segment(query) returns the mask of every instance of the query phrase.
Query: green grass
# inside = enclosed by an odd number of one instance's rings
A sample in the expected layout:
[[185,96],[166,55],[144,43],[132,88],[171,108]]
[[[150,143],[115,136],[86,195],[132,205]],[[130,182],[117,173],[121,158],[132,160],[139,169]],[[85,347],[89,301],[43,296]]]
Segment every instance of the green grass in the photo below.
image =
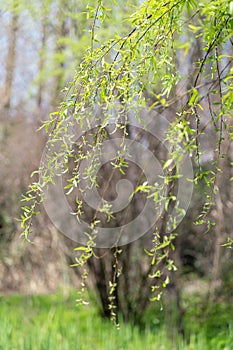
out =
[[[93,304],[86,307],[78,308],[75,305],[75,295],[71,294],[67,299],[62,294],[58,295],[36,296],[0,296],[0,350],[11,350],[87,350],[92,349],[105,350],[174,350],[233,350],[233,330],[229,325],[215,331],[209,337],[207,328],[201,322],[198,328],[198,317],[194,318],[196,323],[194,328],[195,332],[189,336],[189,340],[183,341],[182,339],[170,340],[163,326],[159,323],[146,327],[146,330],[142,332],[137,327],[121,324],[120,331],[113,327],[111,323],[100,318]],[[212,317],[209,322],[213,322]],[[225,314],[228,310],[224,309]],[[189,329],[191,330],[190,322]]]

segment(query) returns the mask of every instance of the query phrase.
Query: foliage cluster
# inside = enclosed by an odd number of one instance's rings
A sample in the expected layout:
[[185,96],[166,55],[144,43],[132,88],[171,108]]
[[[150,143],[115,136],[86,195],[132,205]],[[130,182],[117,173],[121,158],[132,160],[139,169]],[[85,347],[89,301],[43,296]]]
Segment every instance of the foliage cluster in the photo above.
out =
[[[154,111],[174,113],[165,140],[171,144],[170,152],[164,160],[163,168],[165,175],[163,179],[162,188],[169,188],[166,201],[160,219],[154,228],[150,247],[145,251],[150,260],[149,278],[154,282],[150,285],[153,300],[160,300],[162,291],[169,283],[170,271],[177,269],[171,256],[174,246],[173,242],[177,232],[168,235],[170,227],[177,227],[170,214],[177,196],[174,191],[183,159],[186,153],[193,159],[195,170],[194,179],[186,179],[197,185],[204,180],[207,185],[205,204],[194,223],[204,226],[207,232],[215,226],[219,235],[222,229],[209,215],[215,204],[219,220],[221,205],[221,201],[219,192],[221,173],[224,169],[224,160],[232,162],[229,154],[233,137],[232,116],[232,50],[232,2],[223,0],[197,2],[180,0],[162,1],[158,2],[147,0],[141,4],[131,16],[128,22],[131,28],[127,34],[117,35],[102,45],[98,42],[97,26],[106,18],[107,10],[99,0],[95,11],[89,12],[94,21],[91,30],[91,44],[82,61],[73,80],[65,90],[66,96],[58,111],[51,114],[50,119],[43,124],[49,138],[44,161],[38,171],[39,180],[32,183],[24,199],[26,201],[21,218],[21,223],[25,237],[29,238],[32,228],[32,218],[39,213],[37,208],[44,202],[44,195],[57,176],[70,175],[64,188],[68,197],[77,187],[81,194],[76,200],[77,206],[75,214],[78,220],[82,217],[85,207],[84,203],[85,193],[89,188],[82,185],[79,172],[80,165],[83,159],[88,160],[84,173],[90,180],[92,188],[99,188],[99,183],[94,171],[100,162],[102,142],[110,137],[108,127],[112,123],[116,126],[112,136],[119,134],[122,141],[119,154],[112,162],[111,174],[119,170],[122,175],[128,165],[125,160],[127,152],[126,140],[129,135],[130,117],[133,113],[140,127],[146,130],[145,117],[139,112],[144,108]],[[96,239],[101,231],[101,215],[105,214],[106,222],[114,222],[114,214],[104,198],[91,216],[88,232],[82,232],[85,237],[85,245],[78,247],[77,267],[83,268],[81,293],[85,291],[88,272],[85,266],[90,258],[102,259],[96,250]],[[109,282],[109,307],[112,318],[116,323],[117,291],[118,279],[123,272],[120,262],[120,257],[124,248],[119,248],[117,240],[113,246],[113,272]],[[204,152],[202,148],[202,140],[209,137],[208,127],[213,132],[215,141],[212,150],[211,167],[207,170],[203,169]],[[160,205],[160,188],[155,184],[150,189],[146,181],[135,186],[134,195],[139,192],[146,193],[148,199],[151,195],[155,200],[155,207]],[[182,52],[184,60],[189,60],[188,73],[184,72],[177,56]],[[74,140],[74,134],[71,130],[77,126],[83,133],[81,140]],[[199,46],[200,56],[196,57],[191,48]],[[182,86],[182,93],[177,89]],[[81,296],[80,301],[86,303]]]

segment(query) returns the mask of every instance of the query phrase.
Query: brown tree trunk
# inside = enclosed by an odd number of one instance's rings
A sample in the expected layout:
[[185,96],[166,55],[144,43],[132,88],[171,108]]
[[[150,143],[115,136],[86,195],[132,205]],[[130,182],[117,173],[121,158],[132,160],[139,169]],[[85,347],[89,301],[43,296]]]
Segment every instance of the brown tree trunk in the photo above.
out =
[[16,0],[14,3],[11,24],[10,23],[9,38],[9,42],[7,55],[6,60],[6,76],[4,92],[3,109],[7,112],[9,112],[11,104],[12,99],[12,95],[13,81],[15,68],[16,54],[17,33],[18,29],[18,24],[19,16],[17,7],[18,5],[18,1]]
[[[69,27],[67,22],[67,18],[64,17],[64,9],[68,7],[68,6],[67,2],[62,2],[59,6],[59,14],[58,12],[59,20],[59,26],[57,35],[56,39],[55,58],[55,65],[56,75],[55,75],[52,94],[51,103],[52,108],[56,108],[59,103],[61,99],[61,98],[58,97],[61,96],[61,91],[64,86],[65,70],[65,66],[64,57],[62,57],[64,54],[66,47],[65,43],[64,43],[63,39],[68,36],[69,32]],[[58,55],[58,59],[57,60],[56,55]]]
[[[45,21],[43,22],[42,33],[41,47],[40,49],[38,66],[39,70],[39,74],[41,74],[43,71],[45,63],[46,42],[47,36],[47,24]],[[42,106],[43,99],[44,81],[43,77],[40,77],[39,81],[37,99],[37,107],[39,111],[41,110]]]

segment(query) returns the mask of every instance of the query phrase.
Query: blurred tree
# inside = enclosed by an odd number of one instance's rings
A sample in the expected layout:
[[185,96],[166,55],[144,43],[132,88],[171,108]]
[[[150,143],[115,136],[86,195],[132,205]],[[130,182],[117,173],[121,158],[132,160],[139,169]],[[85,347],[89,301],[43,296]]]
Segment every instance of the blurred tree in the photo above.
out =
[[16,49],[17,33],[18,29],[19,9],[19,1],[17,0],[13,0],[12,3],[12,13],[10,26],[9,31],[8,46],[8,50],[6,60],[6,73],[5,84],[3,99],[3,108],[7,111],[9,111],[12,97],[12,88],[15,68],[16,58]]
[[[148,304],[150,294],[152,300],[160,300],[162,290],[171,282],[171,294],[175,292],[178,306],[179,298],[176,280],[171,272],[175,270],[173,244],[183,244],[174,235],[169,228],[174,223],[171,216],[177,189],[178,170],[185,152],[189,154],[195,164],[194,184],[197,188],[205,182],[205,197],[196,222],[200,227],[216,233],[211,242],[212,257],[208,266],[213,263],[213,274],[215,281],[219,275],[220,253],[219,245],[222,239],[222,231],[229,235],[229,228],[224,230],[224,210],[220,190],[221,170],[229,169],[232,162],[232,124],[230,120],[232,104],[231,70],[232,56],[232,1],[218,0],[199,3],[195,0],[183,1],[156,2],[148,0],[139,5],[134,1],[116,3],[97,1],[97,10],[94,1],[89,3],[86,19],[80,22],[84,28],[89,26],[89,35],[78,28],[76,8],[81,12],[83,7],[72,1],[60,2],[53,5],[59,15],[49,21],[52,30],[46,33],[47,23],[42,24],[41,51],[38,64],[40,70],[46,71],[51,79],[48,99],[53,105],[60,89],[70,76],[70,68],[66,72],[65,63],[83,59],[73,81],[66,90],[67,94],[57,114],[52,114],[45,127],[50,139],[51,152],[48,156],[47,167],[38,169],[43,182],[36,182],[30,186],[22,219],[22,226],[26,237],[31,233],[32,218],[43,199],[43,193],[58,174],[62,175],[67,170],[70,174],[65,190],[71,193],[80,184],[77,176],[82,159],[87,158],[90,162],[90,167],[85,169],[87,175],[92,181],[93,190],[101,185],[109,187],[108,196],[97,211],[86,207],[84,198],[79,194],[76,203],[77,216],[82,217],[83,210],[89,222],[89,231],[84,233],[86,246],[79,246],[77,264],[82,272],[82,290],[86,290],[87,276],[86,262],[94,273],[95,282],[105,314],[112,317],[116,323],[116,307],[121,311],[125,320],[133,318],[139,323],[141,314]],[[137,114],[139,106],[163,113],[172,122],[166,136],[171,145],[171,154],[165,154],[157,149],[157,142],[146,135],[138,140],[148,144],[149,149],[161,155],[165,176],[160,189],[153,184],[149,187],[138,168],[133,165],[126,175],[130,179],[135,175],[134,193],[127,212],[130,220],[142,210],[141,205],[150,197],[155,198],[155,206],[160,206],[162,188],[168,188],[162,213],[150,236],[121,248],[117,247],[107,250],[97,249],[95,241],[101,231],[99,220],[107,227],[121,227],[124,222],[126,213],[118,213],[115,218],[106,201],[115,195],[114,187],[109,180],[115,171],[117,181],[126,171],[127,163],[124,156],[128,146],[123,141],[122,152],[103,173],[98,181],[91,173],[99,159],[98,150],[103,140],[113,139],[117,134],[122,140],[138,138],[137,132],[129,129],[132,113]],[[70,143],[69,129],[75,126],[79,128],[85,136],[85,148],[82,142]],[[119,4],[128,12],[135,4],[137,10],[122,27],[122,21],[126,15],[119,10]],[[51,34],[51,45],[46,64],[43,58],[43,52]],[[86,126],[93,121],[96,128],[91,135],[85,135]],[[42,92],[45,88],[44,83],[38,87],[37,104],[41,106]],[[106,126],[114,119],[116,131],[111,134]],[[147,121],[148,115],[138,115],[139,125],[143,129],[143,121]],[[89,51],[83,56],[83,45],[91,38]],[[232,206],[232,199],[228,198],[228,206]],[[184,229],[189,232],[190,222]],[[101,45],[106,38],[111,40]],[[145,246],[147,254],[142,256]],[[112,38],[112,30],[117,34]],[[78,166],[69,168],[74,163]],[[76,152],[69,147],[74,146]]]

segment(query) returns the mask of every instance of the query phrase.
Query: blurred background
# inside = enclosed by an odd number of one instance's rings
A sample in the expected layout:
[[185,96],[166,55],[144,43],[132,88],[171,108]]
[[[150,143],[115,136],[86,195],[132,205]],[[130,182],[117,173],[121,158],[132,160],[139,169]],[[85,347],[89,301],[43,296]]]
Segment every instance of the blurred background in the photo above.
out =
[[[1,295],[20,293],[29,295],[55,293],[77,289],[79,285],[79,271],[69,266],[75,262],[74,242],[60,234],[54,227],[44,212],[36,220],[34,226],[33,243],[28,243],[21,237],[20,224],[17,219],[20,215],[21,195],[27,191],[31,172],[37,169],[47,137],[43,131],[36,131],[51,112],[57,109],[64,96],[62,90],[72,78],[86,48],[90,43],[90,31],[93,21],[91,17],[96,6],[96,1],[54,0],[32,1],[14,0],[0,1],[0,146],[0,289]],[[167,289],[167,299],[174,312],[169,308],[165,316],[166,322],[175,322],[180,332],[184,332],[185,324],[190,326],[193,315],[200,321],[204,315],[213,317],[214,312],[210,305],[219,305],[220,313],[217,312],[216,320],[224,314],[225,320],[220,322],[228,327],[231,319],[230,308],[226,307],[222,310],[223,305],[230,305],[232,301],[233,275],[232,251],[221,246],[229,236],[233,236],[232,225],[233,200],[232,171],[232,145],[224,145],[227,156],[222,161],[223,172],[218,184],[221,193],[209,213],[210,219],[217,223],[206,233],[205,226],[192,224],[201,211],[205,202],[203,194],[208,190],[204,179],[195,189],[190,207],[185,218],[179,227],[174,259],[178,269]],[[119,285],[119,303],[123,319],[143,326],[145,318],[151,319],[153,325],[160,324],[159,316],[154,317],[148,297],[143,288],[146,286],[143,255],[143,250],[138,242],[129,245],[122,257],[127,279]],[[106,7],[110,8],[107,16],[98,33],[98,39],[102,42],[112,37],[115,33],[122,34],[128,30],[125,20],[133,11],[132,4],[138,7],[139,1],[118,0],[117,2],[106,1]],[[107,303],[108,278],[111,274],[107,267],[112,255],[99,264],[90,261],[91,279],[90,284],[93,301],[98,305],[99,314],[109,315]],[[190,51],[185,52],[186,48],[180,49],[177,59],[177,66],[184,78],[182,84],[178,84],[176,94],[181,95],[187,90],[192,77],[189,73],[199,57],[202,44],[201,37],[194,40],[193,33],[187,31],[185,40],[190,42]],[[201,160],[203,168],[209,169],[216,141],[212,126],[206,128],[209,136],[203,139],[201,146],[206,152]],[[222,50],[232,56],[232,44],[229,40]],[[202,126],[206,121],[210,112],[203,112]],[[134,294],[136,284],[141,286],[141,293]],[[174,111],[168,110],[163,112],[170,118]],[[222,64],[228,65],[230,59],[226,57]],[[209,329],[215,333],[215,329],[212,323]]]
[[[35,1],[31,3],[20,1],[1,1],[0,12],[1,27],[0,32],[1,51],[0,56],[0,79],[1,83],[0,90],[0,155],[1,159],[0,210],[1,266],[0,290],[4,292],[13,291],[22,291],[27,293],[53,291],[64,285],[74,285],[76,278],[74,270],[69,267],[72,256],[72,249],[66,249],[70,244],[55,229],[44,214],[37,221],[32,244],[26,244],[20,236],[20,225],[16,219],[20,216],[21,196],[27,189],[32,171],[37,169],[46,141],[46,135],[42,132],[37,132],[43,121],[49,117],[49,113],[56,110],[63,98],[62,88],[71,80],[87,46],[90,45],[90,29],[92,22],[87,13],[92,14],[96,5],[95,1],[72,1],[68,0],[50,1]],[[116,6],[122,9],[119,13],[113,10],[111,20],[106,20],[105,24],[109,28],[101,34],[104,40],[110,38],[122,24],[123,18],[132,9],[123,1]]]

